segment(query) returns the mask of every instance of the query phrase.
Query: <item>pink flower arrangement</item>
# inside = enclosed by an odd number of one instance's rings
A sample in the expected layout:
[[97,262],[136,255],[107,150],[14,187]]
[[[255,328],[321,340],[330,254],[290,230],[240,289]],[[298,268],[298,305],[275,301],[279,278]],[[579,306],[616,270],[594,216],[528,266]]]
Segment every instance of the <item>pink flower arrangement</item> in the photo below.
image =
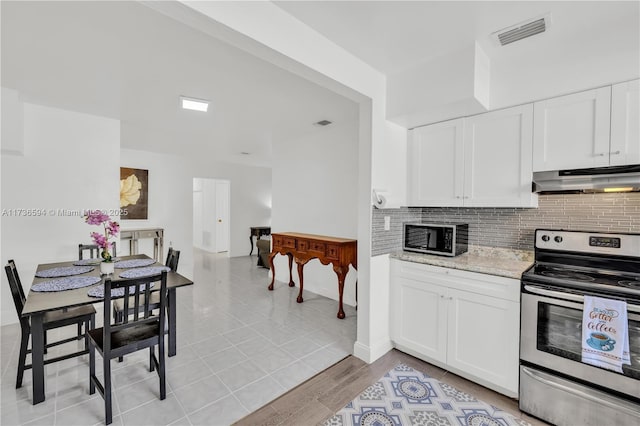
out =
[[113,245],[109,241],[110,238],[116,236],[119,232],[120,227],[118,223],[114,221],[106,214],[98,210],[89,211],[85,218],[85,222],[91,225],[102,225],[104,229],[104,233],[95,232],[91,232],[91,237],[96,245],[102,249],[101,257],[103,258],[103,262],[112,262],[112,256],[110,253],[110,249]]

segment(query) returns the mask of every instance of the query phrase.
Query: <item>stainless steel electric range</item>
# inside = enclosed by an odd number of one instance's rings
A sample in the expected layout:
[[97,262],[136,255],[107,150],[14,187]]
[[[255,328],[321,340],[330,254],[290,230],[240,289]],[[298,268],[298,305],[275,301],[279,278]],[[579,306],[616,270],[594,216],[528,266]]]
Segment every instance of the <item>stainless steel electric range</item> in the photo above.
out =
[[[525,412],[556,425],[640,425],[640,234],[617,234],[539,229],[535,233],[535,263],[522,276],[519,408]],[[623,300],[627,302],[631,366],[624,366],[622,374],[613,371],[583,363],[581,359],[583,305],[584,295]]]

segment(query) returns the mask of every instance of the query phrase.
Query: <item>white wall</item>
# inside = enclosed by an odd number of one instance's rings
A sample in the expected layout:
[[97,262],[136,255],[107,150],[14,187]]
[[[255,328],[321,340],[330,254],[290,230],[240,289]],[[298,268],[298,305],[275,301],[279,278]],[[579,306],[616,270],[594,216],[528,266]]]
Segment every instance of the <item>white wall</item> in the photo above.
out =
[[387,75],[387,115],[388,119],[402,126],[409,128],[446,119],[452,116],[462,116],[486,111],[489,106],[489,83],[488,60],[480,47],[473,43],[464,49],[423,62],[413,67]]
[[[124,229],[160,227],[164,229],[164,252],[161,257],[163,259],[171,242],[173,248],[181,251],[179,269],[179,273],[193,279],[192,220],[192,197],[193,175],[188,158],[134,150],[121,149],[120,167],[143,169],[148,170],[148,220],[126,220],[123,216],[120,226]],[[139,252],[153,255],[149,250],[150,240],[141,240]],[[123,247],[119,253],[128,253],[128,248]],[[126,134],[123,133],[122,139],[125,140]]]
[[[371,179],[383,171],[374,168],[381,164],[402,174],[406,161],[396,162],[397,157],[391,157],[389,162],[372,160],[372,149],[377,156],[395,148],[396,140],[386,140],[387,126],[385,109],[386,101],[386,83],[384,75],[294,18],[270,2],[180,2],[212,19],[208,21],[187,13],[185,8],[173,8],[170,2],[154,2],[153,7],[190,25],[217,36],[230,43],[345,96],[359,103],[360,113],[358,135],[358,161],[357,222],[359,291],[357,339],[353,354],[370,363],[385,353],[375,348],[388,347],[388,315],[381,315],[388,303],[388,282],[370,281],[371,263]],[[406,191],[406,183],[395,179],[385,182],[383,177],[377,184],[393,193],[402,193]]]
[[[545,57],[545,61],[537,61],[536,58],[522,57],[518,61],[492,62],[491,73],[491,108],[495,109],[529,102],[639,78],[640,74],[640,41],[637,28],[633,31],[628,25],[618,33],[611,33],[606,40],[599,40],[598,45],[585,44],[581,51],[564,51]],[[617,43],[617,38],[625,38],[629,40],[635,40],[634,47],[628,50],[622,50],[619,46],[629,46],[629,42]]]
[[[358,144],[358,128],[356,122],[334,124],[299,138],[273,143],[274,162],[273,167],[273,213],[272,232],[298,232],[348,238],[357,238]],[[338,298],[336,274],[331,267],[323,265],[315,258],[304,267],[304,289],[337,300]],[[344,302],[355,306],[355,283],[358,273],[352,267],[345,281]],[[284,256],[275,256],[274,261],[277,281],[288,282],[288,258]],[[298,286],[297,269],[294,264],[294,280]]]
[[[249,255],[251,248],[249,237],[251,226],[270,226],[272,222],[272,170],[264,167],[243,166],[234,164],[214,162],[204,158],[195,158],[190,161],[192,177],[228,180],[230,184],[230,250],[229,255],[233,257]],[[254,246],[254,257],[257,252]]]
[[[1,208],[5,213],[2,219],[2,263],[14,258],[26,292],[29,288],[38,264],[76,259],[78,243],[90,241],[89,232],[99,230],[94,226],[87,225],[81,217],[63,214],[60,209],[76,214],[83,209],[119,209],[119,165],[120,123],[115,120],[25,103],[18,106],[22,108],[24,155],[13,155],[2,152],[2,191]],[[17,317],[8,285],[6,275],[2,272],[1,299],[1,324],[17,323]],[[10,215],[11,209],[44,209],[46,216],[28,217]]]
[[1,129],[2,153],[19,154],[23,154],[24,145],[23,138],[23,110],[19,92],[3,87],[0,88],[1,107]]
[[250,250],[249,235],[249,226],[270,225],[271,179],[271,170],[266,168],[243,166],[209,161],[205,158],[184,157],[125,149],[121,149],[121,166],[145,169],[149,170],[149,220],[122,220],[122,227],[162,227],[165,231],[164,237],[165,251],[171,241],[175,249],[181,250],[179,273],[193,278],[193,178],[225,179],[230,181],[231,190],[230,245],[230,256],[247,256]]

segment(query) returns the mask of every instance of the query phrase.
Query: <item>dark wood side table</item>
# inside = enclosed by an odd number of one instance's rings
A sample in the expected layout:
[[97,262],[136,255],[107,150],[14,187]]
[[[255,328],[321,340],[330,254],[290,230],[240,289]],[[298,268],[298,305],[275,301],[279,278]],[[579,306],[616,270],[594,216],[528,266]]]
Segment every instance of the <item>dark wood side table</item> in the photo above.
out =
[[259,240],[261,236],[268,235],[272,234],[271,233],[271,227],[250,227],[250,239],[251,247],[250,256],[251,256],[254,248],[253,239],[254,235],[256,238],[256,240]]
[[277,253],[289,256],[289,287],[295,287],[292,277],[292,265],[294,258],[297,265],[300,282],[300,288],[297,303],[303,303],[303,267],[310,260],[316,258],[324,265],[332,264],[334,270],[338,277],[339,307],[337,315],[338,319],[345,319],[345,314],[343,308],[343,293],[345,279],[351,264],[357,271],[357,240],[318,235],[288,232],[272,234],[272,250],[269,256],[269,262],[272,273],[272,280],[267,289],[274,290],[275,270],[273,260]]

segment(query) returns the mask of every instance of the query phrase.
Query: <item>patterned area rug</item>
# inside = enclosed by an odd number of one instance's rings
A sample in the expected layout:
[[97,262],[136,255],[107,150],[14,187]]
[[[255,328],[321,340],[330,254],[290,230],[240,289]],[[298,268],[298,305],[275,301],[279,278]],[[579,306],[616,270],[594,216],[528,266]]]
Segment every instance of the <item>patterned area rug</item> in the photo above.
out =
[[472,426],[528,426],[528,422],[517,418],[468,394],[417,371],[403,364],[399,364],[377,382],[366,389],[361,394],[333,416],[324,422],[324,426],[350,426],[354,425],[371,426],[398,426],[402,425],[457,426],[467,425]]

